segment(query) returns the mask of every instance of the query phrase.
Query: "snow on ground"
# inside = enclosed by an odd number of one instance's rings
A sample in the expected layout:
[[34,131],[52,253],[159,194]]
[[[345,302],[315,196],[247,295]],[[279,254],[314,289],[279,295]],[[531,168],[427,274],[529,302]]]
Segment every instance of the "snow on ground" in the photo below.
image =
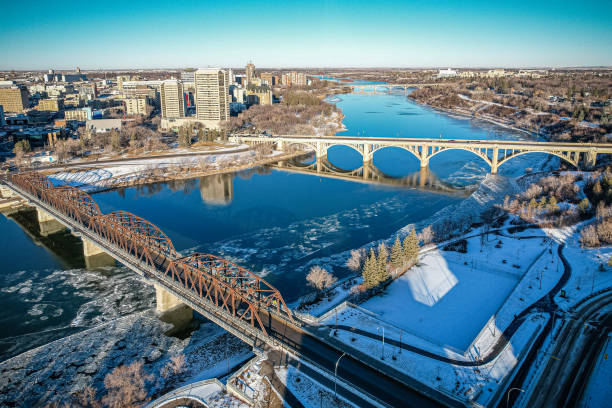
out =
[[146,405],[146,408],[152,408],[173,400],[179,399],[182,397],[189,397],[204,403],[209,408],[248,408],[247,404],[227,392],[225,386],[216,379],[211,379],[193,383],[179,388]]
[[610,383],[612,376],[612,362],[609,356],[612,355],[612,341],[611,343],[612,332],[608,336],[607,345],[599,356],[596,365],[593,370],[583,397],[579,406],[582,408],[593,407],[605,407],[609,405],[612,400],[612,387]]
[[320,316],[331,309],[337,306],[345,300],[349,294],[351,287],[361,282],[363,280],[359,277],[351,277],[351,278],[340,280],[331,290],[327,290],[320,300],[316,302],[300,305],[301,300],[307,298],[311,298],[314,296],[306,296],[287,306],[290,307],[299,313],[308,320],[313,320],[312,316]]
[[[391,283],[381,295],[372,297],[359,306],[375,316],[347,306],[338,312],[338,324],[350,325],[375,332],[379,326],[383,326],[399,341],[399,330],[430,342],[427,348],[435,352],[452,352],[463,355],[493,315],[497,315],[497,327],[491,331],[503,331],[515,315],[535,301],[559,279],[560,273],[546,273],[547,282],[540,291],[533,263],[541,258],[544,265],[554,256],[547,251],[550,247],[543,238],[516,240],[507,237],[491,234],[482,247],[480,237],[468,238],[466,254],[451,251],[433,250],[420,258],[419,264]],[[516,286],[527,270],[532,271],[529,280]],[[329,313],[324,323],[335,324],[335,315]],[[491,345],[486,342],[479,347],[481,353]],[[506,302],[513,291],[512,301]]]
[[172,157],[157,157],[137,158],[119,161],[114,163],[104,163],[88,162],[76,167],[72,167],[69,171],[63,170],[48,176],[55,185],[69,184],[90,192],[102,188],[104,182],[112,178],[118,178],[128,180],[153,170],[175,166],[189,166],[194,167],[203,164],[211,169],[219,169],[233,164],[246,162],[255,158],[255,151],[232,152],[236,150],[244,149],[247,145],[241,145],[235,148],[218,150],[211,154],[200,154],[192,152],[173,151],[172,155],[184,153],[190,156]]
[[[565,240],[566,246],[564,250],[564,255],[571,266],[572,270],[572,275],[563,289],[567,295],[564,298],[559,292],[555,298],[555,301],[562,309],[567,310],[573,305],[582,299],[601,290],[612,288],[612,267],[608,265],[608,261],[612,255],[612,248],[608,247],[594,248],[581,248],[579,240],[580,236],[580,230],[576,231],[576,228],[568,228],[562,231],[557,230],[555,237],[560,237]],[[584,227],[589,224],[583,224],[582,227]]]
[[374,297],[362,304],[362,307],[379,315],[381,320],[394,324],[422,337],[434,339],[437,344],[450,346],[460,350],[466,349],[490,317],[499,307],[516,283],[516,279],[507,275],[491,276],[481,269],[475,269],[471,266],[453,262],[447,259],[444,252],[436,251],[423,256],[418,267],[412,269],[392,283],[382,295]]
[[[400,353],[400,349],[387,343],[383,346],[381,341],[361,336],[356,336],[352,333],[339,330],[337,338],[351,347],[377,358],[384,356],[384,363],[411,376],[426,385],[446,393],[455,398],[475,400],[485,405],[493,394],[498,384],[515,366],[521,353],[525,353],[528,346],[546,322],[547,318],[541,315],[535,315],[528,319],[517,332],[498,358],[490,363],[476,367],[470,367],[456,366],[404,350]],[[452,353],[448,353],[450,357],[456,357]]]
[[331,407],[349,408],[355,406],[339,396],[336,401],[333,391],[328,389],[320,384],[316,381],[294,367],[290,365],[287,368],[281,367],[275,369],[277,375],[285,385],[306,408]]
[[[163,335],[171,326],[160,321],[152,310],[143,312],[117,319],[85,331],[53,342],[0,363],[0,405],[38,406],[66,398],[87,386],[93,386],[100,398],[104,393],[103,378],[116,367],[140,360],[144,361],[144,370],[153,376],[152,382],[148,384],[148,396],[154,398],[173,387],[201,379],[227,375],[226,357],[230,359],[229,369],[252,356],[249,347],[211,322],[204,322],[185,340]],[[164,378],[160,373],[171,357],[180,354],[185,355],[185,368],[182,373]]]

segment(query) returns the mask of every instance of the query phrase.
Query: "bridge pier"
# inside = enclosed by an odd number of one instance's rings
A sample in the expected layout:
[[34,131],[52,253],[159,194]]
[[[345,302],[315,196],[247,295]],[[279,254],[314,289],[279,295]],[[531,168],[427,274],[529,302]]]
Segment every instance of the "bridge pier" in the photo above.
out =
[[369,161],[363,163],[362,172],[362,176],[364,180],[366,180],[370,179],[371,173],[371,161]]
[[82,237],[84,257],[85,259],[86,268],[90,269],[108,266],[115,266],[116,262],[114,258],[108,254],[101,248],[93,242],[86,238]]
[[39,224],[39,230],[41,235],[46,237],[50,235],[61,231],[65,229],[66,227],[58,221],[50,214],[44,210],[37,207],[37,216]]
[[158,312],[165,312],[178,306],[183,305],[183,302],[162,286],[158,284],[154,284],[156,292],[156,308]]
[[494,149],[493,147],[492,159],[491,170],[491,174],[497,174],[498,169],[498,165],[499,151],[497,147],[495,147]]
[[316,170],[319,174],[322,170],[322,162],[326,159],[326,155],[324,156],[318,156],[317,154],[316,159]]
[[175,296],[159,284],[154,284],[156,295],[156,309],[159,315],[160,320],[173,325],[172,329],[165,333],[167,335],[171,335],[187,328],[193,319],[193,310],[182,302]]
[[590,150],[585,153],[584,158],[584,163],[587,169],[591,169],[592,168],[596,165],[597,153],[592,147]]

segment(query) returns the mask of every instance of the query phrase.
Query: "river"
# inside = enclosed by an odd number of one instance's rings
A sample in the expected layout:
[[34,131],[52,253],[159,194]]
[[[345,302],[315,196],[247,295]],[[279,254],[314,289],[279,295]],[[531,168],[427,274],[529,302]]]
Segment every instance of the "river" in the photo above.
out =
[[[469,189],[486,175],[488,167],[482,160],[467,152],[453,150],[441,154],[430,160],[431,178],[444,189],[417,189],[407,181],[419,171],[418,160],[400,149],[389,148],[374,154],[374,165],[394,182],[387,184],[365,183],[274,168],[259,168],[239,173],[120,189],[94,194],[102,212],[124,209],[155,223],[171,238],[177,250],[186,254],[196,250],[226,257],[262,276],[281,291],[289,303],[309,291],[304,277],[311,265],[335,265],[332,272],[340,278],[348,274],[346,268],[338,265],[338,254],[388,236],[407,224],[422,221],[442,209],[463,199]],[[86,269],[79,240],[65,231],[43,237],[38,230],[35,211],[24,211],[0,218],[0,235],[3,261],[0,275],[0,361],[37,346],[109,320],[154,306],[154,291],[121,265]],[[341,135],[387,136],[465,139],[522,139],[529,135],[485,123],[477,123],[439,113],[410,101],[403,92],[373,95],[344,94],[332,99],[344,112],[346,130]],[[355,169],[361,166],[361,157],[349,148],[332,147],[328,155],[329,162],[341,169]],[[541,162],[542,156],[520,157],[501,167],[500,174],[516,175]]]

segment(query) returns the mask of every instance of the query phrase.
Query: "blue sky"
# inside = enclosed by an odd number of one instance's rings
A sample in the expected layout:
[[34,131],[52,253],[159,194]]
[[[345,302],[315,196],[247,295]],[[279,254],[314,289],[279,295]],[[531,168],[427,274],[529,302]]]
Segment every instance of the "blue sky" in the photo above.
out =
[[612,65],[612,1],[503,1],[437,1],[314,0],[308,1],[180,1],[137,0],[127,1],[69,1],[55,2],[0,0],[0,69],[72,69],[79,65],[82,69],[203,67],[207,66],[242,67],[250,58],[259,67],[461,67],[577,66]]

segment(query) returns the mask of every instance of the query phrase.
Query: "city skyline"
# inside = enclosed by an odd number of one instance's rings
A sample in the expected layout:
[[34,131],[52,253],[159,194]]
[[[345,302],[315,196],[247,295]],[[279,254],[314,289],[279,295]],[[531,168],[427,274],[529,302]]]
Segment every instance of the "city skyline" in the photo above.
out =
[[[390,1],[373,6],[368,2],[338,1],[313,1],[306,5],[287,5],[273,0],[254,7],[240,0],[231,4],[205,4],[188,1],[164,9],[163,3],[134,1],[127,5],[112,1],[100,10],[69,2],[60,10],[47,10],[41,7],[28,8],[22,3],[6,4],[0,22],[0,51],[3,56],[0,66],[2,70],[74,69],[77,65],[84,69],[162,68],[222,66],[227,67],[242,67],[251,59],[259,67],[406,67],[576,67],[612,65],[612,28],[608,23],[612,14],[612,7],[608,2],[597,1],[575,7],[575,3],[542,1],[508,5],[496,5],[481,1],[457,2],[446,1],[429,4]],[[20,16],[28,19],[28,28],[25,32]]]

